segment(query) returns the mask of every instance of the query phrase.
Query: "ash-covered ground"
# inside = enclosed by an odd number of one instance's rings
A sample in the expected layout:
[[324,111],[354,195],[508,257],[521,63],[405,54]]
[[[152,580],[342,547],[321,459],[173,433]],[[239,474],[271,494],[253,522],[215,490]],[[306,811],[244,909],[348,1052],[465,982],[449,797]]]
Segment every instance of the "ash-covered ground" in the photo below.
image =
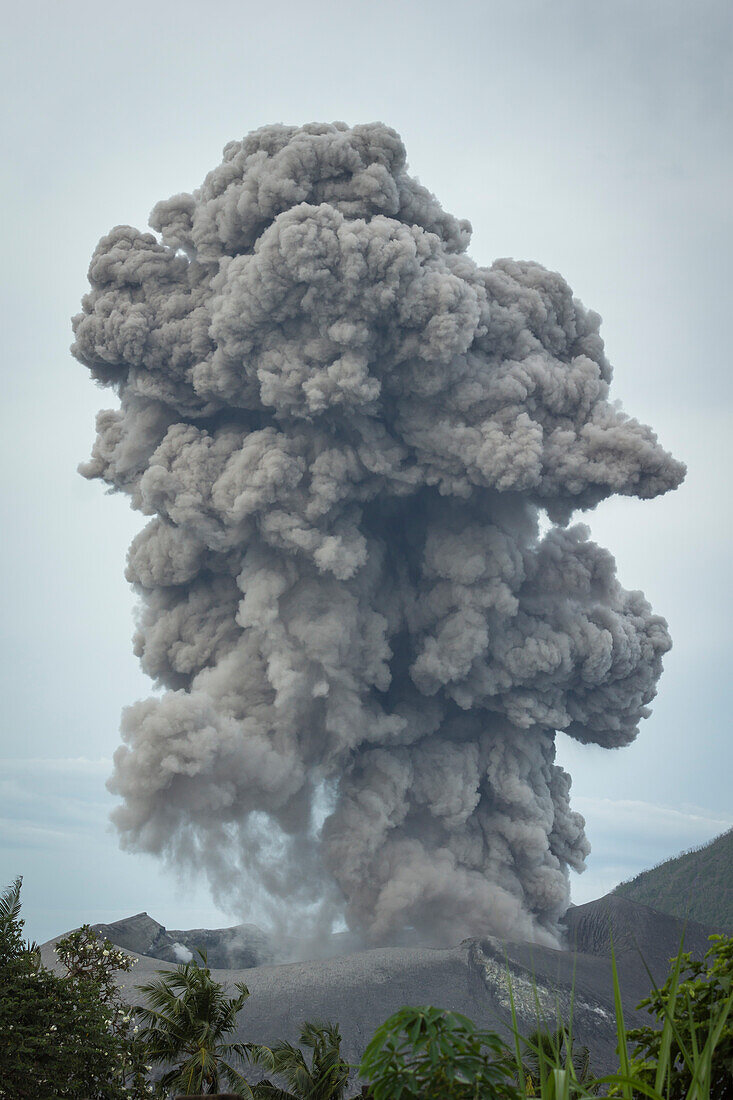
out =
[[[507,1032],[511,1019],[508,980],[510,976],[521,1030],[527,1035],[537,1026],[536,1003],[547,1020],[572,1018],[576,1041],[589,1047],[597,1072],[618,1068],[615,1059],[616,1030],[610,955],[612,931],[627,1022],[649,1020],[634,1008],[651,987],[642,956],[658,984],[665,979],[669,959],[677,953],[684,929],[685,948],[701,956],[709,946],[707,936],[713,931],[693,922],[687,923],[612,894],[566,912],[564,948],[560,950],[520,941],[492,937],[472,938],[449,948],[393,947],[339,954],[331,958],[272,965],[267,959],[278,947],[264,941],[261,932],[248,925],[222,930],[167,931],[144,913],[110,925],[96,926],[101,933],[139,957],[136,967],[122,977],[125,997],[136,1003],[136,985],[149,979],[155,970],[182,960],[198,946],[207,949],[214,976],[229,986],[244,980],[252,993],[239,1019],[240,1040],[269,1043],[283,1038],[295,1043],[304,1020],[332,1020],[340,1024],[346,1058],[356,1064],[375,1028],[404,1004],[432,1004],[468,1015],[483,1026]],[[52,940],[41,949],[45,963],[54,965]],[[265,952],[254,966],[250,958],[260,950]],[[334,951],[345,945],[337,940]]]

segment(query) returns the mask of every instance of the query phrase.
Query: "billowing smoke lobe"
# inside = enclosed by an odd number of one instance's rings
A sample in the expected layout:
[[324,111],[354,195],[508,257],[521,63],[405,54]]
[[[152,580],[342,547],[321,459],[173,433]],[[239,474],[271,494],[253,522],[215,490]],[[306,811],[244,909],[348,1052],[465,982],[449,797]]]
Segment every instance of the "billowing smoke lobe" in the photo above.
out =
[[[258,905],[298,927],[325,926],[340,912],[365,943],[385,942],[405,928],[434,943],[490,932],[552,943],[569,899],[569,869],[582,870],[589,849],[582,817],[569,808],[570,776],[554,763],[554,731],[610,748],[630,743],[653,695],[670,635],[640,593],[620,588],[612,556],[569,518],[613,493],[651,498],[679,485],[685,468],[659,447],[654,433],[607,401],[611,376],[595,314],[583,308],[562,278],[535,263],[501,260],[484,269],[465,256],[471,226],[454,218],[408,173],[400,136],[382,124],[340,125],[269,126],[225,147],[223,161],[196,191],[157,204],[150,219],[158,237],[123,225],[102,239],[89,267],[90,290],[74,323],[76,357],[120,396],[120,409],[99,413],[93,456],[81,472],[127,494],[149,521],[130,547],[127,575],[142,599],[134,647],[146,672],[166,691],[126,709],[111,788],[124,799],[114,816],[125,846],[206,871],[219,900]],[[552,524],[541,538],[537,519],[545,514]]]

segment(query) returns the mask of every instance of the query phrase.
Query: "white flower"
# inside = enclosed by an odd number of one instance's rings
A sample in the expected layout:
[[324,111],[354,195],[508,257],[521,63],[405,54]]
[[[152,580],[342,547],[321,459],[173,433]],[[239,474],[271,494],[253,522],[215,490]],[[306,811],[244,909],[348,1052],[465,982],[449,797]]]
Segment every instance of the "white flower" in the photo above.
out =
[[50,1030],[51,1031],[56,1031],[57,1029],[57,1025],[51,1025]]
[[107,957],[110,955],[110,951],[106,949],[102,951],[103,956]]

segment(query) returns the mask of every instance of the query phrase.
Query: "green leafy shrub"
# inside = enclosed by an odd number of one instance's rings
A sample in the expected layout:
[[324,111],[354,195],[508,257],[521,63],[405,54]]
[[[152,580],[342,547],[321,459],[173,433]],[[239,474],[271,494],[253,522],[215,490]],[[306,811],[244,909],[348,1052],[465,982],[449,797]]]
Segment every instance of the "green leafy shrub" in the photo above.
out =
[[672,962],[670,973],[661,989],[656,988],[637,1007],[646,1009],[657,1020],[657,1026],[629,1029],[627,1039],[634,1044],[633,1059],[639,1078],[648,1084],[655,1084],[658,1068],[663,1059],[667,1066],[664,1083],[664,1100],[686,1100],[696,1078],[698,1092],[706,1081],[710,1096],[718,1100],[733,1100],[733,937],[715,935],[710,937],[712,945],[702,960],[693,960],[690,952],[685,952]]
[[364,1054],[359,1069],[360,1075],[369,1081],[371,1097],[377,1100],[521,1100],[522,1094],[513,1080],[517,1064],[500,1037],[493,1032],[480,1030],[465,1016],[432,1007],[404,1007],[377,1029]]

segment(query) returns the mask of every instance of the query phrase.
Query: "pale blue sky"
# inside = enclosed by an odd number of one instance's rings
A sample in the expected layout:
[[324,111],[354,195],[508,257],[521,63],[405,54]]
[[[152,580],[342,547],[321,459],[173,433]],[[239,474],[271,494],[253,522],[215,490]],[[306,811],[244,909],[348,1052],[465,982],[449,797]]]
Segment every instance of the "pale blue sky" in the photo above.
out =
[[142,519],[74,472],[92,444],[94,412],[109,403],[67,351],[91,252],[101,234],[120,221],[143,226],[154,201],[197,186],[229,140],[268,122],[384,120],[402,132],[412,169],[451,212],[474,223],[472,255],[483,264],[505,255],[535,259],[563,273],[581,299],[604,316],[603,334],[615,369],[615,395],[631,413],[650,423],[691,472],[679,492],[654,502],[610,501],[586,518],[596,538],[616,555],[623,584],[641,588],[670,623],[674,641],[654,710],[633,747],[613,753],[559,739],[560,759],[573,773],[575,805],[586,815],[593,851],[586,876],[572,879],[575,901],[589,900],[647,864],[711,837],[733,823],[730,654],[731,284],[731,95],[733,8],[706,0],[590,0],[290,2],[135,0],[122,4],[31,2],[5,11],[3,42],[3,308],[2,561],[3,588],[0,755],[0,885],[23,872],[28,933],[42,939],[86,920],[112,920],[143,908],[169,926],[214,925],[249,916],[220,913],[196,883],[181,887],[151,859],[121,854],[105,822],[112,802],[104,789],[123,705],[149,692],[131,651],[132,598],[122,575],[126,548]]

